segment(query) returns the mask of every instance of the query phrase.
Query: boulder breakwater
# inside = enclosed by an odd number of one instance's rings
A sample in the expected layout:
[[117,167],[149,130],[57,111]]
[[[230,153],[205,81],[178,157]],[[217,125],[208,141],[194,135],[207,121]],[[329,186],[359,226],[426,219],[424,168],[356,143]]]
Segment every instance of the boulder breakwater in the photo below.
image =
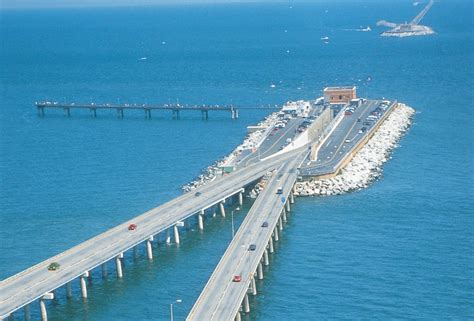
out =
[[294,195],[299,196],[321,196],[338,195],[368,187],[370,183],[379,178],[382,174],[382,166],[390,157],[391,152],[398,146],[398,142],[404,134],[410,127],[415,110],[412,108],[403,104],[399,104],[384,121],[369,140],[355,155],[347,166],[341,170],[340,174],[332,178],[322,179],[310,178],[309,180],[297,182],[294,188]]
[[270,128],[274,125],[278,118],[277,115],[277,111],[267,116],[260,122],[256,125],[262,128],[261,130],[257,130],[248,134],[244,139],[242,143],[235,148],[230,154],[221,158],[209,166],[202,170],[201,174],[194,178],[191,182],[184,185],[181,188],[184,193],[190,192],[194,189],[214,180],[216,177],[224,175],[223,167],[228,166],[232,166],[235,162],[236,157],[237,157],[246,150],[250,150],[258,147],[266,137]]

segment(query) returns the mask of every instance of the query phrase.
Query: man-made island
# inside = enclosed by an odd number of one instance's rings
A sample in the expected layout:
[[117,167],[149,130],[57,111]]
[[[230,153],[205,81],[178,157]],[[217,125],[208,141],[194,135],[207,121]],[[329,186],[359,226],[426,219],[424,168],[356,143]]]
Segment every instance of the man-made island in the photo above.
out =
[[389,30],[382,33],[381,36],[392,37],[400,37],[419,36],[430,35],[435,33],[431,28],[427,26],[421,25],[419,23],[431,8],[434,2],[435,1],[431,0],[420,13],[409,23],[398,24],[389,22],[384,20],[378,21],[377,24],[379,26],[384,26],[393,28]]

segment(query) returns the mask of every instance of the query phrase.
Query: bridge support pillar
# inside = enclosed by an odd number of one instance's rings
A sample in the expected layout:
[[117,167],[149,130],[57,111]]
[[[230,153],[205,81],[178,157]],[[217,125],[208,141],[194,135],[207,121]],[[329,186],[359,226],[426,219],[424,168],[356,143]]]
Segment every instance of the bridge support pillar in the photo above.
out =
[[222,217],[224,217],[225,219],[226,214],[225,212],[224,201],[223,201],[219,203],[220,210]]
[[66,283],[66,296],[68,299],[72,298],[72,286],[71,282],[67,282],[69,283]]
[[238,197],[239,205],[242,206],[243,204],[243,192],[239,192]]
[[138,245],[135,245],[133,248],[133,256],[134,260],[138,259],[139,255],[139,252]]
[[282,216],[283,222],[285,222],[286,224],[287,220],[287,216],[285,208],[283,208],[282,212]]
[[198,215],[198,222],[199,230],[203,231],[202,230],[204,229],[204,221],[203,223],[204,217],[204,209],[202,209]]
[[121,259],[123,256],[122,252],[121,254],[116,257],[115,260],[116,265],[117,275],[118,278],[122,278],[123,276],[122,264]]
[[180,243],[180,239],[178,227],[177,225],[174,225],[174,233],[175,243],[178,244]]
[[25,321],[30,321],[31,319],[30,305],[28,304],[26,305],[25,305],[23,309],[24,311],[24,317]]
[[46,307],[45,302],[46,301],[42,299],[41,298],[39,302],[40,306],[41,320],[43,321],[47,321],[48,319]]
[[146,241],[147,252],[147,256],[149,260],[153,260],[153,255],[152,246],[153,236],[149,236],[151,237]]
[[40,307],[40,312],[42,321],[47,321],[48,319],[46,306],[45,301],[54,299],[54,294],[49,292],[45,294],[44,294],[39,301]]
[[288,200],[286,203],[286,208],[287,212],[290,212],[291,210],[290,203]]
[[171,242],[170,229],[167,229],[166,232],[166,244],[170,244]]
[[292,193],[290,193],[290,200],[291,204],[294,204],[295,200],[294,202],[294,194]]
[[263,280],[264,276],[263,273],[263,269],[261,261],[258,265],[257,270],[257,276],[259,280]]
[[274,246],[272,237],[270,237],[269,244],[269,251],[270,253],[274,253]]
[[279,220],[279,224],[278,222],[279,228],[279,230],[282,231],[283,229],[282,215],[281,217],[280,215]]
[[106,263],[102,263],[101,266],[102,276],[103,278],[107,278],[108,274],[107,268],[107,264]]
[[212,208],[212,217],[215,218],[217,214],[217,207],[215,204]]
[[257,295],[257,291],[255,278],[253,276],[251,279],[252,294],[255,295],[253,296]]
[[81,292],[82,298],[86,299],[88,296],[87,289],[86,280],[89,276],[89,272],[87,271],[82,275],[80,277],[80,282]]
[[250,308],[248,295],[246,292],[244,299],[244,311],[245,313],[249,313],[250,312]]
[[241,316],[239,311],[238,311],[235,317],[234,321],[241,321]]
[[275,241],[279,241],[279,234],[278,229],[279,228],[275,227],[274,232],[274,239]]
[[68,117],[70,117],[70,108],[64,108],[65,115]]
[[269,265],[269,260],[268,251],[269,250],[265,249],[264,254],[264,265],[267,266]]

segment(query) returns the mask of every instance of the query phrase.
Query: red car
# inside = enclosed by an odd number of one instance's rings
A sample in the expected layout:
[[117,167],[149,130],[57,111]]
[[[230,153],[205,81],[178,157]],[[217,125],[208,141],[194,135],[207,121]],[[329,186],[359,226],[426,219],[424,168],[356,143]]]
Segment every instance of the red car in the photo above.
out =
[[234,276],[232,281],[235,282],[241,282],[241,276],[240,275],[236,275]]
[[132,231],[136,229],[137,227],[137,225],[135,224],[130,224],[128,228],[128,230],[131,230]]

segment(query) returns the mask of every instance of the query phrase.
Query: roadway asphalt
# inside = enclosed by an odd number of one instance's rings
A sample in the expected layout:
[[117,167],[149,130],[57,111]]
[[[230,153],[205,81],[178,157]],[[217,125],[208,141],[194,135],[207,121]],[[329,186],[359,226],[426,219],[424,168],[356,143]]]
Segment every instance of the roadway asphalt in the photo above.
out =
[[[251,152],[250,150],[246,150],[236,159],[237,168],[241,168],[253,163],[257,162],[259,159],[263,159],[279,151],[286,142],[288,138],[294,139],[297,133],[296,131],[299,126],[303,123],[305,119],[300,117],[292,117],[288,122],[285,127],[277,130],[273,130],[265,139],[255,152]],[[313,110],[308,116],[318,115],[321,110],[321,106],[312,105]]]
[[[281,214],[284,204],[281,198],[287,198],[297,178],[297,173],[296,169],[307,156],[308,151],[303,151],[296,157],[281,165],[256,200],[219,263],[210,278],[187,318],[188,321],[195,320],[233,320],[245,295],[259,263]],[[241,275],[241,282],[233,282],[234,275]],[[278,187],[283,187],[283,194],[276,194]],[[256,245],[255,251],[248,250],[251,243]],[[268,221],[268,227],[261,227],[264,221]]]
[[[316,160],[309,163],[305,163],[301,170],[301,175],[306,175],[317,176],[332,173],[336,170],[339,163],[360,141],[360,140],[366,136],[377,122],[371,122],[371,125],[364,124],[370,114],[381,102],[376,100],[368,100],[367,102],[358,107],[352,115],[345,115],[340,123],[331,134],[324,142],[318,152]],[[361,134],[361,127],[366,127],[366,131]]]
[[[297,155],[297,150],[266,161],[251,165],[244,169],[236,171],[225,177],[219,178],[191,192],[178,197],[166,203],[74,247],[54,257],[48,259],[28,269],[0,282],[0,318],[4,318],[14,311],[39,298],[45,293],[55,289],[78,277],[84,273],[112,259],[121,253],[144,241],[149,237],[170,228],[177,222],[194,215],[202,209],[207,208],[234,194],[240,189],[264,175],[268,170],[280,165],[284,161]],[[48,271],[47,267],[52,262],[57,262],[61,265],[58,271]],[[132,223],[137,224],[137,230],[129,231],[128,226]],[[194,196],[197,191],[201,192],[201,196]]]

